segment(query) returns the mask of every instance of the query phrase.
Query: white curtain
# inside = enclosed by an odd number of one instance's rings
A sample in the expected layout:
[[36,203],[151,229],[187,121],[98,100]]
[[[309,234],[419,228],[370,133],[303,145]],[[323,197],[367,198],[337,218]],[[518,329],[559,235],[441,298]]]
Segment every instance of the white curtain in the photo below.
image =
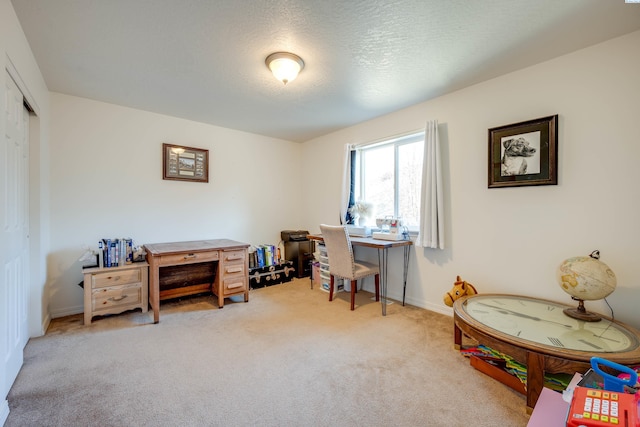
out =
[[351,152],[355,148],[353,144],[346,144],[344,149],[343,166],[342,188],[340,210],[340,219],[342,224],[345,224],[349,206],[350,191],[351,185],[351,162],[350,158]]
[[442,183],[442,177],[440,147],[438,132],[438,123],[435,119],[427,122],[425,130],[425,138],[422,177],[421,196],[421,206],[419,234],[416,244],[423,247],[444,249],[444,205]]

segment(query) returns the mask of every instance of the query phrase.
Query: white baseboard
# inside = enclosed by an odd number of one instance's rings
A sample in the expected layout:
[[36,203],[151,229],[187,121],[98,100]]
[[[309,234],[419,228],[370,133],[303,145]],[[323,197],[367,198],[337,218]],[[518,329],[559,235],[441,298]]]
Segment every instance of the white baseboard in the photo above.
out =
[[[453,317],[453,313],[452,308],[415,299],[416,298],[406,297],[405,300],[405,304],[407,304],[425,309],[431,311],[452,317]],[[401,304],[402,302],[402,290],[399,294],[393,293],[387,293],[387,298],[397,301]],[[363,287],[364,290],[373,293],[375,292],[374,286],[367,284],[368,285]]]
[[7,419],[8,419],[9,411],[8,401],[6,399],[1,403],[0,404],[0,426],[4,425],[5,424]]
[[50,313],[50,317],[53,319],[67,316],[82,313],[84,312],[84,307],[81,305],[82,306],[68,307],[56,310]]
[[51,321],[51,316],[49,312],[43,320],[42,325],[42,335],[46,334],[46,330],[47,331]]
[[452,308],[431,303],[426,303],[422,302],[422,305],[414,304],[411,305],[415,305],[425,309],[431,311],[452,317],[453,317],[453,313]]

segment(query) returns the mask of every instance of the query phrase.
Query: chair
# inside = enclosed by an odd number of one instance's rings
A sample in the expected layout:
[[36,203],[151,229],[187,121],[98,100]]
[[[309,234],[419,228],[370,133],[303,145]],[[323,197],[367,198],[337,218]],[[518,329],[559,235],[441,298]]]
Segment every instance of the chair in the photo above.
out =
[[355,309],[355,294],[357,290],[357,281],[362,278],[373,275],[375,275],[375,291],[376,301],[379,301],[379,269],[378,265],[361,261],[355,262],[351,242],[346,227],[342,226],[333,226],[322,224],[320,226],[323,239],[326,247],[329,260],[330,285],[329,294],[329,301],[333,301],[334,285],[334,276],[339,278],[351,280],[351,310]]

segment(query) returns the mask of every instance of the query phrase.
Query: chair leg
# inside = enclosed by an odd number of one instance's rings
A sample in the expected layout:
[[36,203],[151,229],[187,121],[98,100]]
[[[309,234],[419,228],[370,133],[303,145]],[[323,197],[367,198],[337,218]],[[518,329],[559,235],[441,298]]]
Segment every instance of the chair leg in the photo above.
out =
[[377,303],[380,299],[379,290],[379,274],[376,274],[375,277],[375,293]]
[[334,287],[334,276],[332,275],[330,275],[330,279],[329,294],[329,301],[332,301],[333,297]]
[[353,311],[355,307],[355,296],[357,285],[357,280],[352,280],[351,283],[351,310]]

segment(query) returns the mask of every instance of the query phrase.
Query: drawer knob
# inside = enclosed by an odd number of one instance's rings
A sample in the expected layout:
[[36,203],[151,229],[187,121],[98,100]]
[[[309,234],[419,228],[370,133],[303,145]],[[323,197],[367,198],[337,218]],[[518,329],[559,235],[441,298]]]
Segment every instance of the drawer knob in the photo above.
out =
[[118,302],[123,300],[128,296],[124,295],[123,296],[117,297],[112,297],[108,299],[112,301],[114,302]]
[[194,254],[187,254],[189,255],[185,255],[184,258],[186,260],[191,259],[195,259],[198,257]]

